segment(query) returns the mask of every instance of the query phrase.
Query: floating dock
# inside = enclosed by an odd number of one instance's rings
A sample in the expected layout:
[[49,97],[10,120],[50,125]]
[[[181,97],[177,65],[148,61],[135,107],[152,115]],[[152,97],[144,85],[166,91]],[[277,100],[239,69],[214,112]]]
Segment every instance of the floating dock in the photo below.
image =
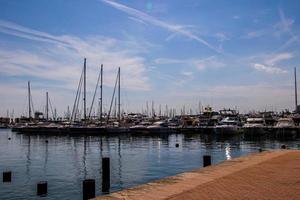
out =
[[220,128],[219,127],[217,131],[215,127],[196,127],[186,128],[176,127],[159,129],[151,129],[145,128],[133,129],[125,127],[84,127],[86,126],[78,127],[34,127],[26,126],[24,127],[16,127],[12,128],[12,131],[22,134],[26,134],[41,135],[45,134],[48,135],[94,135],[117,134],[172,134],[177,133],[204,134],[226,136],[242,134],[246,136],[269,136],[280,137],[278,136],[287,137],[299,137],[300,133],[300,127],[284,128],[271,127],[259,128],[245,128],[241,127],[238,131],[233,131]]
[[285,199],[294,200],[299,199],[300,195],[300,150],[281,150],[272,152],[267,151],[253,154],[235,159],[226,161],[219,164],[176,175],[118,192],[94,198],[94,200],[145,200],[149,199],[154,200],[170,199],[170,200],[193,199],[200,199],[204,200],[213,199],[221,200],[232,199]]

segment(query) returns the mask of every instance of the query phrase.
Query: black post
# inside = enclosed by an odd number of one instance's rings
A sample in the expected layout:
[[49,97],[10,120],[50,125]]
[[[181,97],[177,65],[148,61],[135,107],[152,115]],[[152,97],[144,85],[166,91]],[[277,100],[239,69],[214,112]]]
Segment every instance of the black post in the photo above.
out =
[[203,167],[210,166],[211,164],[211,156],[209,155],[204,155],[203,158]]
[[11,171],[5,171],[7,172],[3,172],[3,182],[11,182]]
[[37,195],[40,196],[47,196],[47,182],[45,181],[40,181],[42,182],[38,182],[37,185]]
[[110,159],[109,157],[105,157],[103,158],[102,159],[102,192],[109,192],[110,184]]
[[95,197],[95,179],[87,179],[83,181],[83,200],[87,200]]
[[179,146],[179,144],[177,142],[176,145],[175,145],[177,149]]

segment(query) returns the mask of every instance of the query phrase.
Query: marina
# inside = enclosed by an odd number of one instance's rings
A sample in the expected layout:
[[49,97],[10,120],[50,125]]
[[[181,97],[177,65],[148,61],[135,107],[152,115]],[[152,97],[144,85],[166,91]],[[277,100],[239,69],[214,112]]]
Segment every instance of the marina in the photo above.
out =
[[0,200],[121,200],[221,200],[226,199],[298,200],[300,196],[300,106],[298,102],[298,74],[300,63],[300,1],[264,0],[246,0],[242,2],[200,0],[180,1],[137,0],[45,1],[30,0],[26,1],[5,0],[0,3],[0,169],[3,178],[0,184]]
[[[34,111],[30,81],[28,81],[27,89],[28,95],[28,116],[22,116],[18,118],[1,117],[1,128],[12,128],[12,131],[27,134],[53,134],[57,135],[72,134],[80,134],[95,135],[128,133],[159,134],[181,133],[183,132],[213,134],[222,135],[241,134],[278,136],[276,135],[298,136],[300,131],[300,108],[297,102],[297,83],[296,68],[294,68],[295,82],[294,86],[295,90],[295,111],[284,110],[280,112],[268,111],[259,111],[240,114],[237,109],[224,109],[216,111],[210,106],[199,106],[199,110],[194,115],[191,109],[189,114],[185,112],[185,105],[181,110],[181,115],[176,114],[176,110],[170,109],[172,111],[168,113],[168,107],[166,104],[166,111],[163,115],[160,105],[158,113],[154,107],[154,103],[152,100],[152,108],[150,113],[147,102],[147,110],[141,113],[127,113],[121,110],[121,67],[118,68],[113,91],[108,112],[103,112],[103,65],[101,65],[94,93],[92,99],[90,109],[87,108],[86,81],[87,59],[84,57],[84,63],[75,98],[72,111],[68,109],[66,117],[58,117],[55,109],[54,111],[47,91],[46,96],[45,112],[38,111]],[[98,115],[91,115],[97,94],[100,95],[97,109],[99,111]],[[81,103],[83,106],[82,110],[78,109]],[[49,109],[52,113],[52,119],[49,114]]]

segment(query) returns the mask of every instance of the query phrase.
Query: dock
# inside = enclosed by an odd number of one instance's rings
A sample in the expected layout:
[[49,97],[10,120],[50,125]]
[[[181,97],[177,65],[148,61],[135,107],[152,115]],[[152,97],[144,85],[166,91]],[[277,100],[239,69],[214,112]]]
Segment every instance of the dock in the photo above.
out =
[[285,199],[294,200],[299,199],[300,195],[300,150],[279,150],[277,151],[265,151],[258,153],[251,154],[247,156],[225,161],[219,164],[198,169],[162,179],[145,184],[136,187],[94,198],[94,200],[118,200],[122,199],[131,200],[149,199],[153,200],[166,199],[172,200],[187,199],[200,199],[204,200],[213,199],[271,199]]

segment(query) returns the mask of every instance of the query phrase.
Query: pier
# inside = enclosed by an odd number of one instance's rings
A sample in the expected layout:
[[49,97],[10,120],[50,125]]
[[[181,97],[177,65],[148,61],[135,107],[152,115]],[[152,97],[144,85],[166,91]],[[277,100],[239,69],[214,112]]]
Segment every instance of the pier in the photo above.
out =
[[300,193],[300,150],[281,150],[279,151],[267,151],[251,154],[247,156],[223,162],[219,164],[206,167],[187,172],[155,181],[108,195],[96,197],[95,200],[114,200],[123,199],[133,200],[144,199],[170,199],[174,200],[185,199],[271,199],[299,199]]

